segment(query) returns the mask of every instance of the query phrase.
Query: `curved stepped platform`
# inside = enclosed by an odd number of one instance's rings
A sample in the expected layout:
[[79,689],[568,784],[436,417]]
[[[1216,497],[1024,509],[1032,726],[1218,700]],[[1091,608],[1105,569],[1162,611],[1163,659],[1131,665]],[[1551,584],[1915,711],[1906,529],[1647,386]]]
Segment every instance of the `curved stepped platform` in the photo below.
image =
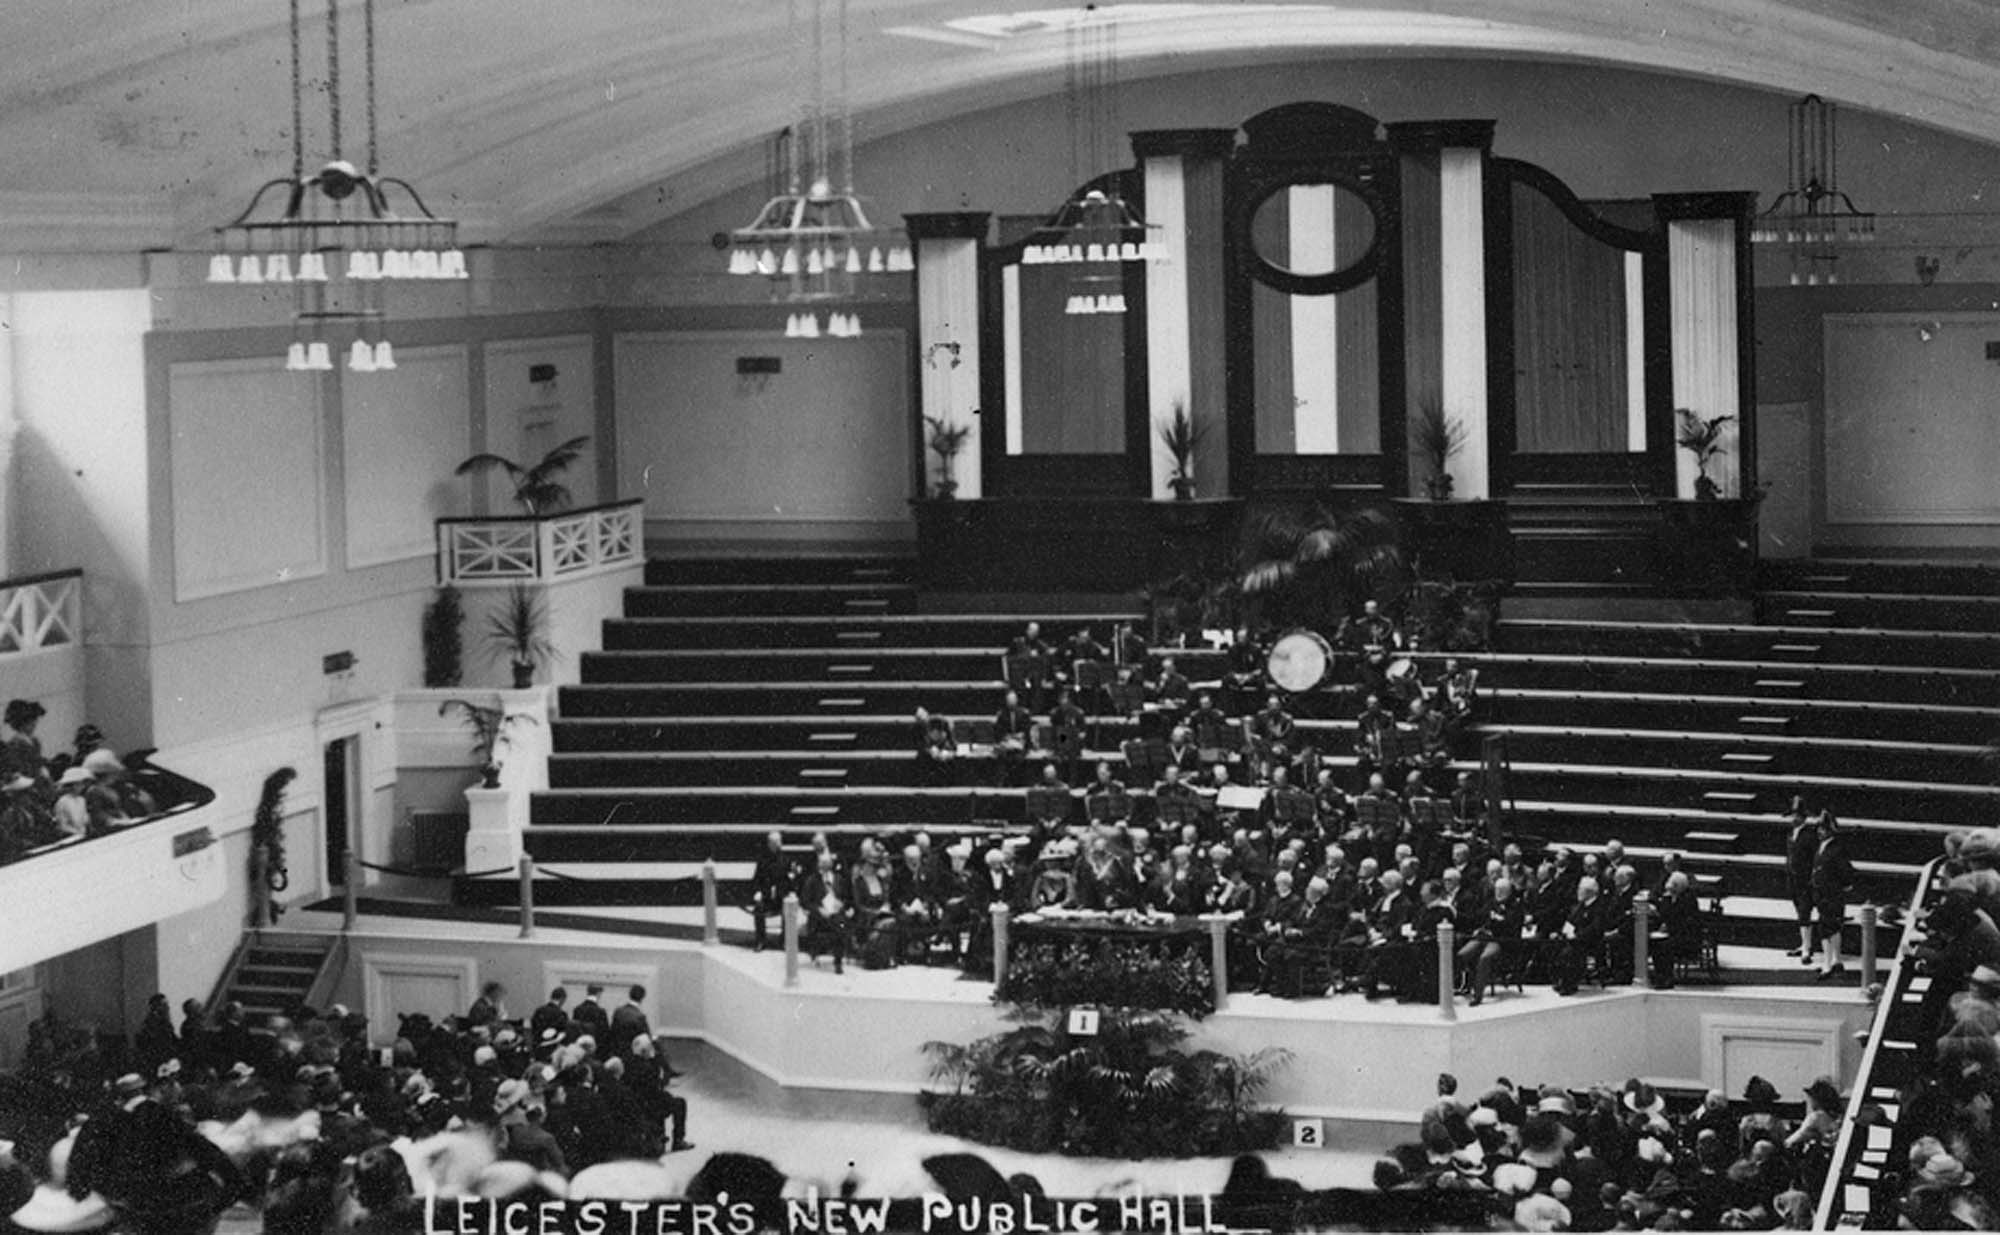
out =
[[[1501,622],[1497,651],[1476,657],[1485,685],[1476,736],[1502,740],[1514,827],[1557,843],[1597,846],[1616,835],[1645,870],[1676,851],[1703,886],[1726,894],[1722,949],[1729,974],[1757,981],[1800,979],[1781,951],[1795,941],[1783,870],[1784,808],[1793,792],[1833,807],[1859,832],[1859,896],[1887,905],[1907,901],[1911,881],[1948,829],[2000,822],[2000,791],[1983,781],[1978,750],[2000,727],[2000,572],[1988,565],[1843,560],[1766,564],[1758,611],[1772,624],[1512,619]],[[937,842],[1020,822],[1024,791],[999,788],[992,760],[963,759],[935,783],[919,784],[910,716],[919,705],[975,728],[990,719],[1002,691],[1000,650],[1033,617],[1054,640],[1087,623],[1106,634],[1118,612],[927,612],[907,560],[836,556],[804,559],[678,558],[649,563],[646,586],[628,591],[625,616],[604,623],[604,650],[583,655],[581,684],[561,690],[548,789],[533,801],[526,847],[541,865],[537,899],[555,906],[698,904],[701,862],[713,858],[726,885],[742,880],[771,829],[801,851],[814,831],[843,835],[926,828]],[[1351,778],[1354,692],[1343,686],[1297,699],[1302,730]],[[1133,722],[1099,717],[1088,736],[1093,755],[1117,762]],[[1173,652],[1197,684],[1222,673],[1222,657],[1201,649]],[[468,901],[510,903],[510,880],[463,883]]]

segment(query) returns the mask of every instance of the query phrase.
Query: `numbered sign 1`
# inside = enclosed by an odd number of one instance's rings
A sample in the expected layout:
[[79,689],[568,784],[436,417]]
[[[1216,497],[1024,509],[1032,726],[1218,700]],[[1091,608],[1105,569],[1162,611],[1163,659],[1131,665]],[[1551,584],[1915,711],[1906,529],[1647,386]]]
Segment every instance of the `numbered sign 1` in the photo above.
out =
[[1292,1122],[1293,1143],[1295,1147],[1316,1149],[1324,1147],[1324,1132],[1323,1121],[1319,1119],[1295,1118]]
[[1099,1031],[1099,1022],[1100,1014],[1096,1008],[1071,1008],[1068,1015],[1068,1032],[1073,1036],[1083,1037],[1096,1036]]

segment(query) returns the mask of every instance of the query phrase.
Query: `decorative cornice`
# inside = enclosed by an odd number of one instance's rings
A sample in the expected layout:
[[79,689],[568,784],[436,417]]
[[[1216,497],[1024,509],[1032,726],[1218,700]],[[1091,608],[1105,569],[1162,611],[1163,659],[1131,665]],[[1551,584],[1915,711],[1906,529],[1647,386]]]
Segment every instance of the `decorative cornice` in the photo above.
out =
[[64,193],[0,190],[0,248],[29,252],[70,253],[130,253],[172,245],[175,235],[175,216],[170,202],[162,196],[100,193]]

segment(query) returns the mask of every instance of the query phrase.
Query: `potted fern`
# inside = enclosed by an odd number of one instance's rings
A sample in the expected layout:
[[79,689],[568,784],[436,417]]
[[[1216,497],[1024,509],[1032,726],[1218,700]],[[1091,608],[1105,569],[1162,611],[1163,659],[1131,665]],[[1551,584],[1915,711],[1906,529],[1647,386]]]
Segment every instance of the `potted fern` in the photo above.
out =
[[577,461],[590,438],[586,435],[569,439],[549,451],[538,461],[530,465],[524,465],[494,453],[475,454],[461,462],[455,470],[455,476],[478,475],[497,470],[505,473],[515,485],[514,499],[530,517],[557,512],[571,504],[573,494],[559,478]]
[[954,461],[968,441],[971,427],[969,423],[955,424],[936,416],[925,416],[924,419],[930,430],[928,440],[929,449],[938,457],[938,475],[932,489],[932,496],[941,499],[950,499],[955,496],[957,484],[954,473]]
[[488,616],[486,635],[491,659],[507,658],[511,665],[513,686],[518,690],[531,687],[538,663],[556,658],[557,652],[548,635],[548,617],[546,605],[538,592],[523,584],[515,584],[509,590],[501,606]]
[[1678,445],[1694,456],[1698,471],[1695,487],[1695,500],[1714,501],[1721,496],[1720,486],[1709,475],[1707,470],[1710,460],[1723,451],[1720,440],[1724,426],[1736,420],[1734,414],[1703,418],[1690,408],[1676,408]]
[[439,707],[440,717],[457,713],[473,736],[471,752],[481,774],[481,788],[499,789],[502,764],[498,749],[508,741],[508,731],[518,723],[536,723],[534,717],[525,713],[507,713],[497,698],[493,704],[480,704],[459,697],[442,701]]
[[1195,419],[1189,412],[1184,402],[1175,400],[1170,417],[1159,424],[1156,431],[1169,453],[1174,469],[1168,482],[1176,500],[1192,500],[1196,493],[1195,458],[1200,445],[1206,438],[1211,427],[1208,422]]
[[1433,501],[1451,500],[1454,482],[1448,470],[1449,461],[1463,450],[1467,440],[1467,429],[1462,421],[1445,413],[1440,402],[1428,399],[1420,408],[1414,424],[1414,443],[1420,456],[1429,466],[1429,473],[1424,482],[1427,496]]

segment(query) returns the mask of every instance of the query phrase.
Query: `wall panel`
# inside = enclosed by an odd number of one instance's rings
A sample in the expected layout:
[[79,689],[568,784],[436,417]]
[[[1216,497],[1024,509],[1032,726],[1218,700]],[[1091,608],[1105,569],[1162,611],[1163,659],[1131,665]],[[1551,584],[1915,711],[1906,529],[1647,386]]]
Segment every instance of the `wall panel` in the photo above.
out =
[[[795,340],[750,333],[622,334],[615,341],[620,493],[645,499],[650,534],[695,538],[769,535],[870,539],[907,534],[911,442],[908,341],[901,331],[875,330],[858,340]],[[745,356],[776,357],[782,370],[767,377],[738,377],[737,359]]]
[[399,350],[394,371],[352,376],[342,384],[342,448],[344,459],[346,565],[356,568],[433,554],[435,542],[433,522],[437,517],[465,512],[464,481],[452,476],[452,469],[468,454],[466,429],[468,390],[465,348],[455,346]]
[[285,371],[280,358],[177,363],[168,377],[175,597],[179,602],[321,575],[326,569],[322,442],[318,380]]

